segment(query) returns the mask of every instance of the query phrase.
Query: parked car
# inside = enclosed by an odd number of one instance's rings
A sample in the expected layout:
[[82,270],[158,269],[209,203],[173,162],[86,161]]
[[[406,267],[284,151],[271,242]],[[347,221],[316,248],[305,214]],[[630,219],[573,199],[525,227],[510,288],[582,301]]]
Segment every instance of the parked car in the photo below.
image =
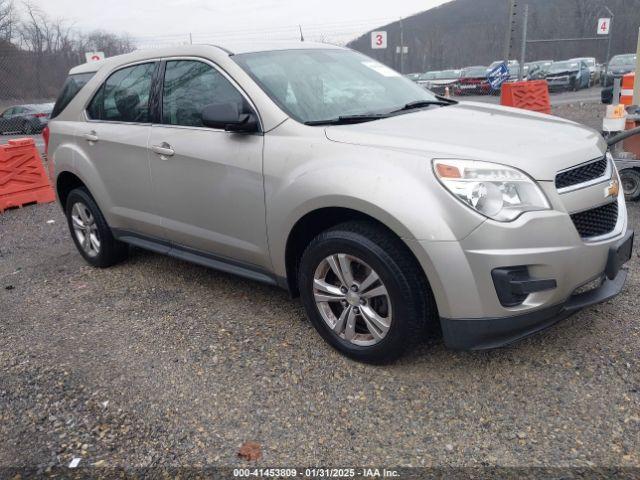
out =
[[589,87],[600,83],[601,77],[600,70],[595,57],[581,57],[579,58],[574,58],[569,61],[583,61],[588,67],[590,74],[590,78]]
[[52,103],[36,104],[18,105],[5,109],[0,116],[0,134],[9,133],[17,133],[30,135],[41,132],[48,123],[53,107]]
[[546,79],[548,83],[550,91],[567,90],[577,91],[584,88],[589,88],[590,80],[590,69],[584,61],[578,61],[568,60],[564,61],[554,62],[549,69]]
[[610,60],[608,72],[603,82],[603,87],[613,86],[615,79],[620,79],[625,75],[636,71],[637,61],[637,54],[624,54],[622,55],[616,55]]
[[463,68],[454,90],[456,95],[487,95],[491,93],[491,86],[487,79],[487,66],[475,66]]
[[611,86],[609,87],[604,87],[601,92],[601,101],[604,105],[605,104],[609,105],[613,103],[613,87]]
[[529,80],[539,80],[546,79],[547,74],[549,69],[554,62],[550,60],[544,60],[542,61],[529,62],[525,65],[526,71],[526,78]]
[[[497,60],[493,62],[487,68],[487,72],[489,72],[502,63],[504,63],[504,60]],[[519,61],[515,60],[509,60],[508,62],[508,66],[510,67],[515,66],[519,66]]]
[[406,74],[406,77],[411,80],[415,82],[417,82],[422,74],[420,73],[409,73],[411,74]]
[[420,85],[424,87],[430,82],[436,79],[437,77],[440,73],[440,71],[429,71],[422,74],[418,77],[417,83]]
[[[301,296],[306,313],[321,336],[339,351],[360,361],[385,362],[397,357],[419,338],[429,322],[440,322],[446,345],[459,349],[495,348],[528,336],[583,308],[611,298],[622,290],[628,272],[620,268],[630,257],[633,240],[618,175],[601,136],[585,126],[558,118],[489,104],[460,103],[439,98],[384,65],[349,49],[310,42],[265,44],[254,42],[245,46],[188,45],[137,52],[72,68],[69,82],[75,86],[90,78],[78,92],[69,89],[58,101],[46,136],[53,182],[76,248],[90,265],[107,268],[125,259],[130,244],[288,289],[293,296]],[[237,297],[238,308],[251,308],[251,299]],[[345,96],[324,95],[330,89],[345,89]]]
[[448,87],[452,93],[461,75],[461,70],[446,70],[442,71],[428,72],[421,76],[418,82],[420,85],[439,95],[445,95],[447,87]]

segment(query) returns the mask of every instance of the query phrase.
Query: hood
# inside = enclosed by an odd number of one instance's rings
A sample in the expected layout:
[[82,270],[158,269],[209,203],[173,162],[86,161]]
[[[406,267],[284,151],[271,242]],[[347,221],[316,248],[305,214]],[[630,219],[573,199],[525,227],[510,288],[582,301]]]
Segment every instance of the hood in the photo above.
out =
[[625,75],[629,73],[633,73],[634,69],[630,67],[620,67],[616,68],[611,68],[610,70],[610,74],[617,75]]
[[472,102],[462,102],[456,105],[431,108],[375,121],[353,125],[333,126],[326,128],[326,135],[329,140],[336,142],[415,153],[428,158],[457,158],[490,161],[516,167],[526,172],[536,180],[554,180],[557,171],[600,157],[606,152],[606,143],[599,133],[587,127],[556,117],[522,110]]
[[566,71],[550,73],[548,75],[549,78],[561,76],[572,75],[578,73],[578,70],[566,70]]
[[431,80],[426,82],[430,84],[433,85],[444,85],[454,83],[458,81],[458,79],[440,79],[436,80]]

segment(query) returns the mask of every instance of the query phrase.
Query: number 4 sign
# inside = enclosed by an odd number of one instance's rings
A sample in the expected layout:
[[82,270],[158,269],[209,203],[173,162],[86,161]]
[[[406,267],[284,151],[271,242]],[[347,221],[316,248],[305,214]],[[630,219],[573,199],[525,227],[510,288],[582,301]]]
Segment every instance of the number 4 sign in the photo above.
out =
[[375,31],[371,33],[371,49],[387,49],[387,31]]
[[598,22],[598,25],[597,34],[602,35],[607,35],[610,33],[611,19],[609,18],[600,18]]

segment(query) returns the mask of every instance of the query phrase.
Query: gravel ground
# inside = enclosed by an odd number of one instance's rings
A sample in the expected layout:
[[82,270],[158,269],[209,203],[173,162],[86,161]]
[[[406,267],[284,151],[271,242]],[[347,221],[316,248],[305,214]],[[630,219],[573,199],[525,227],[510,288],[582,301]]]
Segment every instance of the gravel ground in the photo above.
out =
[[[75,251],[58,205],[29,206],[0,215],[0,466],[48,468],[68,464],[74,456],[82,459],[80,465],[117,466],[364,466],[617,466],[640,467],[640,397],[639,258],[634,252],[627,288],[615,301],[589,309],[547,331],[507,348],[484,353],[459,353],[446,350],[439,339],[430,340],[393,366],[379,367],[358,364],[341,357],[321,340],[304,316],[301,306],[280,290],[136,249],[125,263],[107,270],[90,269]],[[602,106],[560,106],[555,111],[583,122]],[[236,453],[246,440],[262,446],[262,458],[255,463],[240,459]],[[640,204],[629,206],[632,227],[640,229]]]

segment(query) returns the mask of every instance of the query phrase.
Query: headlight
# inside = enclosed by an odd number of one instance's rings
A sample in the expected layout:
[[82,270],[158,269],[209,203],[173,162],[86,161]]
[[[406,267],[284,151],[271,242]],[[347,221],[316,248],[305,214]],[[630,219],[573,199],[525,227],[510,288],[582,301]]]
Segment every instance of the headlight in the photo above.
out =
[[486,162],[462,160],[435,160],[433,165],[435,174],[445,188],[466,205],[483,215],[497,221],[506,222],[514,220],[525,212],[551,209],[544,194],[535,182],[523,172],[507,166]]

